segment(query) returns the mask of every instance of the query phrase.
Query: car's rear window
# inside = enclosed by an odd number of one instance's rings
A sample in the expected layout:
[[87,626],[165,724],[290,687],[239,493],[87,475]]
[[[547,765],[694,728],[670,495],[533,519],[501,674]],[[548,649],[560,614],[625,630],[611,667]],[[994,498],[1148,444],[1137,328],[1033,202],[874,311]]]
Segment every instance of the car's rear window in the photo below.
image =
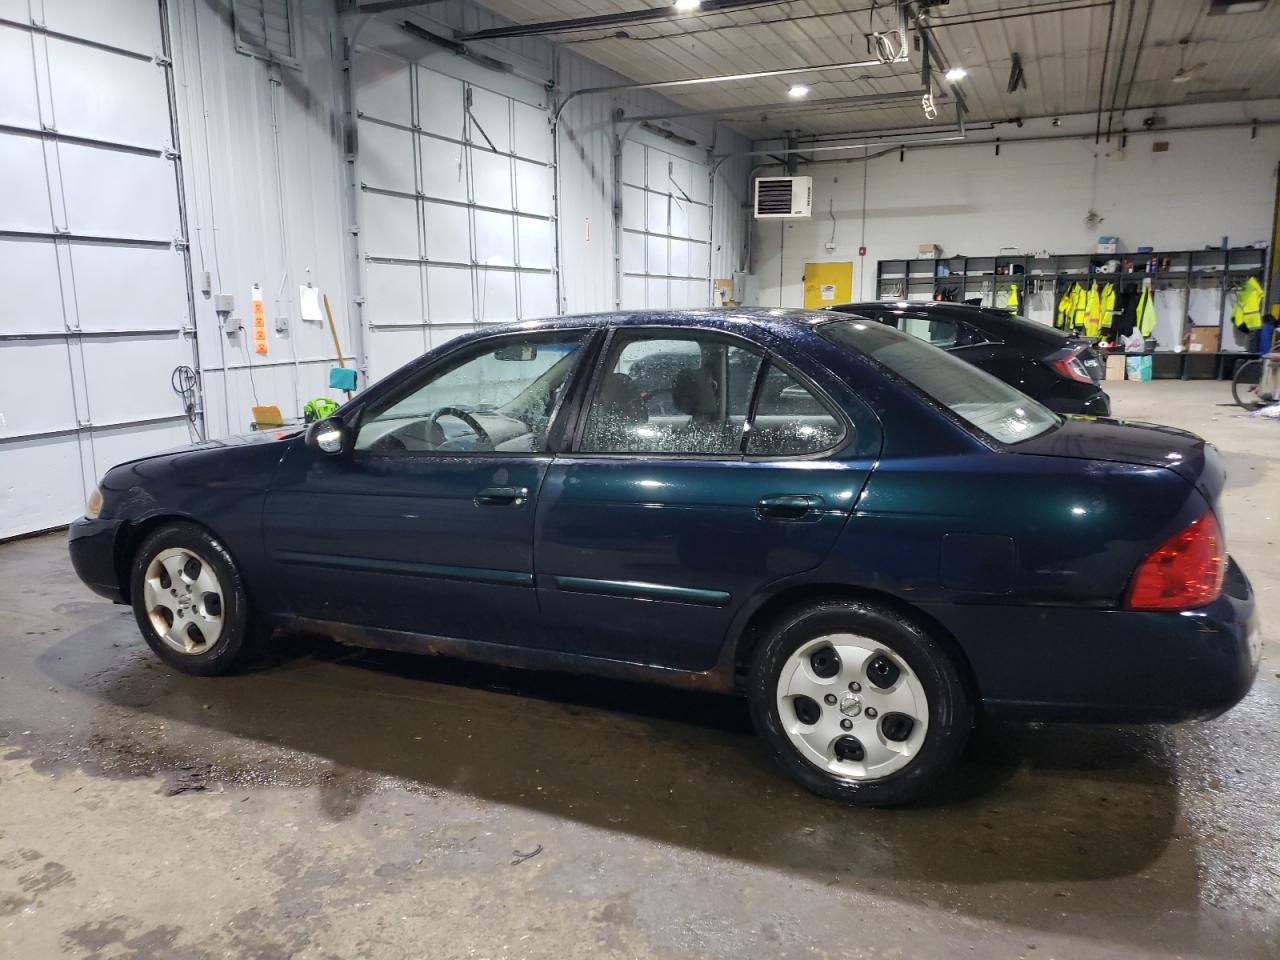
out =
[[1002,381],[943,350],[882,324],[852,319],[823,324],[817,328],[821,335],[843,348],[869,357],[909,383],[919,391],[949,409],[976,429],[1002,443],[1012,444],[1030,439],[1056,427],[1062,421],[1055,413]]

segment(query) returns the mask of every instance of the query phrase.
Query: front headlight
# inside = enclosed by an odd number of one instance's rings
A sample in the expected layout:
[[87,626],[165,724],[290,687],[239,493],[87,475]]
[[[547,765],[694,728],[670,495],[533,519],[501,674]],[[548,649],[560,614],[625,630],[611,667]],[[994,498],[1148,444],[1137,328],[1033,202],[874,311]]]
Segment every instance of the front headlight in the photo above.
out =
[[90,496],[86,505],[85,516],[90,519],[95,519],[99,517],[103,506],[103,498],[99,488],[95,487]]

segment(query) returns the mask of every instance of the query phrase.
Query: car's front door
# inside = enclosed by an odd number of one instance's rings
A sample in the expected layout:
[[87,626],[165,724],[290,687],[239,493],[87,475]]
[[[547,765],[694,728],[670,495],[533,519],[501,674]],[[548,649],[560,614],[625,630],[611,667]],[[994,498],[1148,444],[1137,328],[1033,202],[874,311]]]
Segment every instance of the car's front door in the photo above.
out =
[[[819,566],[830,552],[875,458],[827,458],[830,451],[851,449],[853,428],[813,384],[752,343],[717,332],[676,328],[618,328],[603,354],[570,451],[555,458],[544,483],[537,510],[535,557],[539,598],[547,630],[546,645],[579,653],[683,669],[704,669],[713,665],[734,615],[765,585]],[[670,383],[646,382],[655,370],[670,377]]]
[[525,643],[540,627],[533,580],[533,524],[536,499],[551,458],[545,451],[546,436],[587,342],[588,330],[492,337],[459,349],[373,400],[358,413],[353,451],[336,457],[300,443],[290,449],[272,481],[264,511],[264,540],[292,612],[300,617],[437,636]]

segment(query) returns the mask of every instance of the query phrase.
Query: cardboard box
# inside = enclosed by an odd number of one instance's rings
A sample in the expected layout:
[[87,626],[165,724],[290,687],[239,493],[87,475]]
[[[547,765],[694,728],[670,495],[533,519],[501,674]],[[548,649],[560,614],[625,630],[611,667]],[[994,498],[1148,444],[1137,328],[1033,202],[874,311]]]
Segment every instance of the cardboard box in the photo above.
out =
[[934,244],[920,244],[918,247],[918,259],[938,259],[942,254],[942,249],[938,246]]
[[1152,380],[1152,357],[1148,355],[1126,355],[1126,380],[1148,381]]
[[1124,355],[1110,355],[1106,357],[1106,362],[1104,370],[1104,380],[1120,381],[1125,379],[1125,373],[1126,367]]
[[1187,337],[1187,351],[1193,353],[1214,353],[1219,351],[1221,333],[1219,327],[1203,326],[1192,326],[1189,330]]

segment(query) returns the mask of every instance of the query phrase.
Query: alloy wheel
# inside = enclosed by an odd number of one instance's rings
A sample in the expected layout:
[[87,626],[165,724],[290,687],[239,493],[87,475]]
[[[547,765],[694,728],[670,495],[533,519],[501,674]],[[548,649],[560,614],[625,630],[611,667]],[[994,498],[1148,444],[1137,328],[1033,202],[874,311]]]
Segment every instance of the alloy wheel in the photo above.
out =
[[204,558],[187,548],[168,548],[157,553],[149,563],[144,576],[144,599],[148,616],[154,630],[167,646],[182,654],[196,656],[208,652],[221,636],[224,628],[224,591],[214,570]]

